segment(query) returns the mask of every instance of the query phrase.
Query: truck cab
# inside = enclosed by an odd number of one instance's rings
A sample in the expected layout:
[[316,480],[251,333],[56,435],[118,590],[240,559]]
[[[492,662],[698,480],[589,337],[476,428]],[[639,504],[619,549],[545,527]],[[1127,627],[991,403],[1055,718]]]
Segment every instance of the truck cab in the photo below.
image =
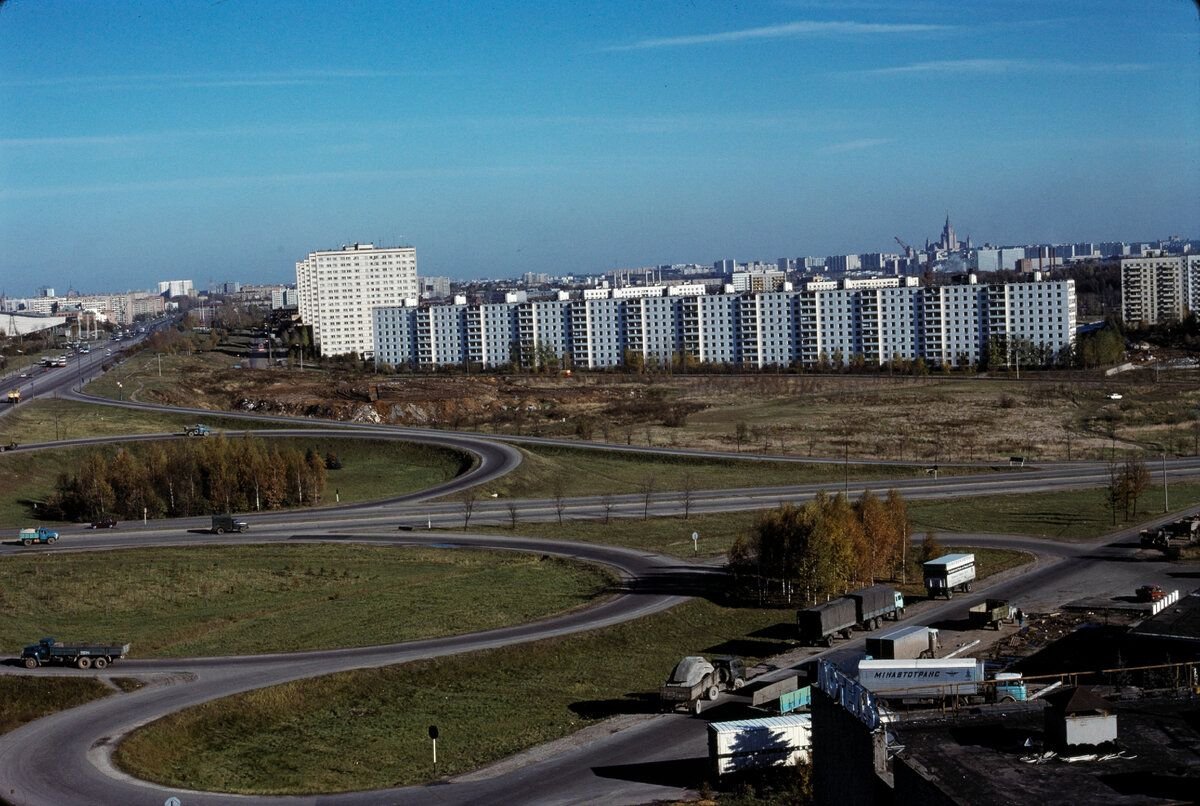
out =
[[1027,698],[1027,689],[1020,673],[1003,672],[995,674],[995,702],[1024,702]]

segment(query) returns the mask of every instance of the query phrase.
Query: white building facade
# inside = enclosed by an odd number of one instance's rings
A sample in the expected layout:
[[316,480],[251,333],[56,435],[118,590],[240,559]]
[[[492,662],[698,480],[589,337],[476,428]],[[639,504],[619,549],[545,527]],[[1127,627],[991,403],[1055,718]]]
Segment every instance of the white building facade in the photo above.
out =
[[1121,262],[1122,315],[1125,322],[1131,324],[1155,324],[1160,322],[1182,320],[1190,312],[1200,310],[1200,255],[1175,255],[1169,256],[1124,258]]
[[422,368],[469,362],[488,368],[556,359],[566,366],[593,369],[616,367],[637,359],[648,367],[687,361],[755,369],[771,367],[873,365],[922,359],[931,364],[961,367],[985,362],[1054,364],[1069,361],[1076,331],[1076,306],[1073,280],[985,285],[971,284],[923,288],[891,277],[890,282],[835,287],[814,283],[802,291],[678,296],[629,296],[479,305],[375,308],[374,322],[378,364]]
[[373,357],[375,351],[373,309],[380,307],[400,306],[419,297],[415,247],[376,247],[372,244],[357,243],[334,250],[312,252],[303,260],[296,263],[296,289],[299,312],[302,322],[312,327],[314,341],[322,355],[341,355],[353,352],[365,358]]

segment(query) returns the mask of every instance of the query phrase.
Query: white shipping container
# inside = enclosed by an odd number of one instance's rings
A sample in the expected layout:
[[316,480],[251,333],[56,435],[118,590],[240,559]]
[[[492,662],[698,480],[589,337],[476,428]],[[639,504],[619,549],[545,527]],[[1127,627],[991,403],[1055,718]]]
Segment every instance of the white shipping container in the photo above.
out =
[[892,694],[899,697],[924,698],[958,695],[973,695],[978,693],[978,684],[984,680],[984,662],[971,658],[947,659],[877,660],[863,660],[858,663],[858,682],[868,690],[882,695]]
[[708,725],[709,760],[718,776],[742,770],[772,766],[793,766],[800,762],[809,762],[811,745],[811,714],[791,714],[782,716],[712,723]]

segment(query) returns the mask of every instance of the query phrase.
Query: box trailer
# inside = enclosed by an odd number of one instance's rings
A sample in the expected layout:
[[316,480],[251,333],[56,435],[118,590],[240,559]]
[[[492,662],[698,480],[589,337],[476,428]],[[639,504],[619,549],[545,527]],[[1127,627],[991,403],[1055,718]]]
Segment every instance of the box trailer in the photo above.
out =
[[908,702],[966,697],[971,700],[1013,701],[1026,699],[1025,685],[1019,673],[1002,673],[990,682],[986,679],[984,661],[972,658],[948,658],[944,659],[882,660],[861,660],[858,667],[858,680],[863,687],[881,697],[894,702]]
[[933,560],[923,563],[924,583],[930,598],[943,594],[948,600],[956,589],[962,592],[970,592],[971,583],[976,577],[974,554],[948,554]]
[[744,770],[775,766],[793,766],[800,762],[809,763],[811,747],[811,714],[793,714],[773,717],[709,723],[708,728],[709,760],[715,775],[719,776]]
[[866,630],[878,628],[881,620],[888,617],[897,620],[903,615],[904,605],[903,594],[890,586],[877,584],[851,592],[845,596],[855,602],[856,616],[859,626]]
[[866,652],[872,659],[891,660],[926,658],[935,658],[939,645],[939,633],[937,629],[918,625],[913,625],[894,629],[880,635],[866,638]]
[[853,628],[858,622],[856,603],[851,599],[843,597],[823,604],[797,611],[797,625],[800,641],[811,645],[824,644],[831,647],[834,634],[839,634],[844,638],[849,639]]

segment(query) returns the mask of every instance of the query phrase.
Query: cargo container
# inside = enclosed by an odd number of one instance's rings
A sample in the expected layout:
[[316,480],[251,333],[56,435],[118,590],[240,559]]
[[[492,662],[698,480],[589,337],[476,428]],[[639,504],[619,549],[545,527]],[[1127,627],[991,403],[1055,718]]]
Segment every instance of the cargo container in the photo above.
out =
[[858,680],[863,687],[892,702],[910,702],[959,698],[966,698],[973,701],[1022,701],[1026,699],[1026,688],[1019,673],[1003,673],[996,676],[990,685],[987,681],[983,661],[972,658],[881,660],[861,660],[858,667]]
[[856,616],[859,626],[866,630],[878,629],[881,619],[888,617],[897,620],[903,615],[904,601],[902,593],[887,585],[877,584],[850,593],[845,596],[855,602]]
[[797,611],[797,626],[800,640],[807,644],[814,645],[822,643],[827,646],[832,646],[834,634],[840,634],[842,638],[850,639],[853,626],[858,623],[856,603],[851,599],[844,597],[816,606]]
[[1016,608],[1006,600],[1000,599],[988,599],[983,602],[969,608],[968,613],[968,618],[970,625],[973,629],[982,629],[988,627],[998,630],[1005,621],[1016,621]]
[[709,723],[708,728],[709,760],[715,775],[719,776],[744,770],[775,766],[793,766],[801,762],[808,763],[810,759],[811,741],[811,717],[808,713],[772,717]]
[[924,575],[924,584],[930,597],[944,595],[948,600],[956,589],[963,592],[970,592],[972,582],[976,577],[974,554],[948,554],[933,560],[923,563]]
[[894,629],[880,635],[866,638],[866,652],[872,659],[891,660],[927,658],[935,658],[939,645],[939,633],[937,629],[924,626],[914,625]]

